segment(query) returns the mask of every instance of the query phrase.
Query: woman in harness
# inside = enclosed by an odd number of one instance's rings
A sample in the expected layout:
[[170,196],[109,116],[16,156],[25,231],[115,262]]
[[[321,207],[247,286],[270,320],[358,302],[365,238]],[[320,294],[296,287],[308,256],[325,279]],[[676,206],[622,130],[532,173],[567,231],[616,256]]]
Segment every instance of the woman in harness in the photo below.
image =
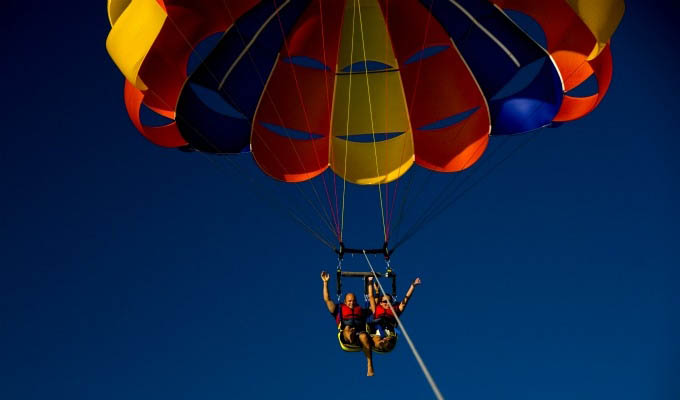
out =
[[367,359],[367,376],[373,376],[374,372],[372,360],[372,353],[369,335],[366,333],[366,319],[370,315],[370,311],[358,305],[356,297],[353,293],[347,293],[343,303],[337,304],[330,299],[328,288],[328,283],[330,276],[328,272],[322,270],[321,277],[323,284],[323,299],[330,313],[335,319],[342,333],[342,339],[347,344],[360,346]]
[[373,277],[369,277],[368,294],[373,320],[370,324],[372,327],[372,331],[371,335],[373,347],[380,352],[388,352],[392,350],[396,344],[396,337],[395,330],[398,324],[394,314],[398,316],[402,314],[416,287],[421,284],[420,278],[416,278],[412,283],[402,301],[398,303],[394,302],[392,296],[384,293],[378,297],[379,289],[373,279]]

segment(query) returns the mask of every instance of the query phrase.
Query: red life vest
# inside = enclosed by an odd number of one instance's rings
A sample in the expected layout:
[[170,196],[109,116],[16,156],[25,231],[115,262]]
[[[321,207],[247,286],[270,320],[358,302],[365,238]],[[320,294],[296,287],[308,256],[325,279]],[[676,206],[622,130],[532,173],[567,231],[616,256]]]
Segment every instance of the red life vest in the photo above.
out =
[[[396,324],[396,319],[392,310],[389,306],[384,308],[382,305],[377,305],[375,311],[374,316],[374,320],[382,319],[390,322],[391,323]],[[392,305],[398,314],[398,304]]]
[[362,308],[358,305],[353,308],[349,307],[343,303],[339,304],[340,309],[338,311],[336,315],[336,321],[338,324],[342,324],[342,326],[352,326],[358,328],[365,328],[365,315]]

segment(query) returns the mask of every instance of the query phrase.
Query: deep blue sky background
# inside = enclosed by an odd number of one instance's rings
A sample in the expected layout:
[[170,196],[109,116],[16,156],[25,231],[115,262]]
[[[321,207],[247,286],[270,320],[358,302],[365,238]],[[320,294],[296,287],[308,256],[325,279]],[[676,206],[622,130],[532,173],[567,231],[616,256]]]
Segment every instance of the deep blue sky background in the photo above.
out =
[[[199,155],[161,149],[148,144],[131,126],[123,108],[121,76],[103,47],[108,28],[104,1],[73,5],[32,0],[5,2],[2,15],[4,88],[1,163],[3,170],[0,227],[1,270],[0,287],[0,399],[109,399],[382,398],[431,398],[428,387],[404,341],[390,356],[376,356],[377,377],[368,381],[362,356],[339,351],[334,327],[321,300],[320,269],[334,269],[336,257],[278,211],[273,211]],[[402,277],[400,290],[416,275],[423,279],[403,319],[444,395],[452,399],[677,399],[680,395],[680,249],[678,127],[679,101],[677,7],[669,1],[646,5],[631,1],[613,42],[614,79],[606,99],[592,115],[557,129],[545,130],[397,253],[392,263]],[[346,269],[366,268],[362,259],[347,260]]]

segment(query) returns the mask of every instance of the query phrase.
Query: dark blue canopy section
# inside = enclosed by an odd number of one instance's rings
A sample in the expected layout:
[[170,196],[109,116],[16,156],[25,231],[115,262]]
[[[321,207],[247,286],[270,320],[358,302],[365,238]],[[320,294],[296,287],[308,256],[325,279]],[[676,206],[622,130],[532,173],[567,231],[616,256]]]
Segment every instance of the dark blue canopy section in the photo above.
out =
[[[191,146],[201,151],[216,153],[236,153],[249,151],[252,120],[266,83],[287,35],[312,0],[265,0],[242,16],[224,35],[211,53],[189,78],[180,95],[177,107],[177,124],[183,136]],[[221,101],[216,101],[217,95]]]
[[288,128],[268,123],[260,122],[260,124],[268,129],[273,132],[285,137],[287,137],[298,140],[310,140],[324,137],[319,134],[302,131]]
[[365,61],[360,61],[356,62],[349,66],[345,67],[342,71],[344,73],[356,73],[382,71],[386,71],[391,69],[394,67],[377,61],[367,60]]
[[439,45],[435,46],[432,46],[425,48],[413,55],[402,64],[407,65],[417,61],[421,61],[437,54],[448,49],[450,46]]
[[471,109],[454,115],[453,115],[432,123],[417,128],[422,131],[443,129],[449,127],[466,119],[479,109],[479,107],[475,107]]
[[[449,34],[471,70],[489,103],[492,127],[491,135],[500,135],[521,133],[549,125],[559,109],[563,96],[563,87],[561,78],[557,69],[546,51],[534,41],[500,10],[489,2],[476,0],[420,0],[425,7],[431,10],[432,14]],[[528,83],[523,84],[521,90],[512,90],[513,78],[525,68],[531,69],[531,64],[541,60],[545,62]],[[500,91],[513,94],[499,98],[497,95]]]
[[[490,117],[493,124],[495,120],[497,125],[493,125],[492,131],[492,135],[508,135],[526,132],[550,125],[552,120],[559,110],[562,98],[562,82],[559,77],[554,74],[555,67],[551,60],[546,59],[531,84],[509,96],[489,101]],[[557,91],[559,98],[548,101]]]
[[295,56],[291,57],[287,57],[282,59],[284,61],[292,64],[314,69],[330,71],[331,69],[327,66],[321,62],[315,59],[303,56]]
[[369,133],[349,135],[337,136],[340,139],[346,140],[351,142],[362,143],[369,143],[380,142],[392,139],[401,135],[406,132],[377,132],[375,133]]

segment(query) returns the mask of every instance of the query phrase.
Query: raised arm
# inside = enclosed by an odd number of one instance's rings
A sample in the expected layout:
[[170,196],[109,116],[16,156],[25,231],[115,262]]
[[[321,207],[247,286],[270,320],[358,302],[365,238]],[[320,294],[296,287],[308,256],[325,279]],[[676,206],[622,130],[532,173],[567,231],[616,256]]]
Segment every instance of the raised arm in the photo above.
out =
[[403,312],[407,304],[415,289],[415,287],[421,284],[421,282],[420,278],[416,278],[412,283],[409,288],[406,294],[401,302],[398,306],[399,310],[399,314]]
[[330,299],[328,287],[328,283],[330,278],[330,274],[325,271],[321,271],[321,277],[323,284],[323,299],[330,313],[334,315],[336,308],[336,304]]
[[376,303],[374,295],[373,281],[373,277],[372,276],[367,278],[369,282],[367,286],[368,286],[368,292],[370,310],[374,315],[376,311]]

